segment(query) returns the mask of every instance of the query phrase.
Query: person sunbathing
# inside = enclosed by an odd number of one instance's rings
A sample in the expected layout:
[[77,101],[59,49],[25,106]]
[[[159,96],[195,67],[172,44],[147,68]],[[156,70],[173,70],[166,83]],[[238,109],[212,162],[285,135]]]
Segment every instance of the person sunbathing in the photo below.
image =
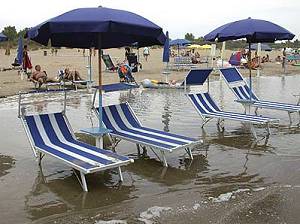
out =
[[64,71],[64,77],[62,77],[66,80],[73,81],[81,81],[83,80],[80,75],[78,71],[74,70],[76,71],[70,71],[69,67],[68,69],[67,67]]
[[34,70],[29,78],[29,80],[35,83],[36,84],[38,84],[38,88],[40,88],[44,82],[45,84],[47,80],[47,73],[45,71],[41,71],[41,67],[40,65],[36,65],[35,68],[35,72]]

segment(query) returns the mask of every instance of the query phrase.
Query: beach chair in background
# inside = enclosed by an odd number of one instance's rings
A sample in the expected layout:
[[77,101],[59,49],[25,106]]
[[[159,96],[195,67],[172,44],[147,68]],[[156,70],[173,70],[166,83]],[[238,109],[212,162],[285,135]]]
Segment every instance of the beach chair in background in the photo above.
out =
[[[30,143],[35,156],[39,159],[39,165],[41,165],[41,161],[44,155],[49,155],[66,164],[75,170],[80,172],[80,177],[78,177],[76,172],[74,172],[80,183],[84,191],[88,191],[87,183],[85,177],[86,174],[94,173],[100,171],[117,168],[119,173],[120,180],[123,181],[121,167],[134,161],[125,156],[122,156],[108,150],[98,148],[87,144],[77,140],[72,130],[65,113],[65,108],[62,112],[56,113],[26,115],[22,107],[21,99],[22,95],[20,93],[19,108],[19,117],[21,120]],[[66,101],[66,94],[65,99],[64,104]]]
[[170,63],[170,69],[173,70],[189,70],[197,67],[197,65],[193,64],[192,61],[191,57],[187,57],[177,56],[179,57],[174,57],[174,61],[171,65]]
[[[144,150],[147,147],[153,151],[154,153],[163,164],[166,168],[168,166],[165,155],[165,153],[170,153],[174,151],[181,150],[185,150],[189,156],[192,161],[193,157],[191,148],[196,145],[202,143],[202,140],[198,140],[180,135],[170,133],[158,130],[143,126],[138,119],[134,113],[132,109],[128,103],[121,103],[123,104],[113,105],[103,107],[103,122],[106,127],[112,131],[109,135],[115,138],[120,139],[126,140],[131,142],[136,143],[139,154],[141,146]],[[93,111],[98,115],[98,108],[93,107]],[[161,155],[159,156],[155,151],[159,151]]]
[[51,87],[58,87],[60,89],[65,88],[67,86],[73,86],[75,90],[78,90],[78,88],[80,85],[84,85],[87,89],[87,85],[89,81],[84,80],[80,80],[76,81],[77,80],[72,80],[64,79],[64,70],[59,70],[56,77],[57,81],[55,82],[49,82],[45,83],[47,91],[51,89]]
[[[218,129],[222,129],[224,132],[224,128],[223,124],[224,120],[232,120],[250,124],[250,130],[255,139],[257,140],[257,136],[256,132],[254,128],[254,124],[263,125],[266,129],[267,132],[266,137],[270,136],[270,130],[269,125],[272,123],[278,123],[278,119],[274,119],[266,117],[245,114],[239,113],[234,112],[222,111],[208,91],[205,91],[197,93],[191,93],[187,94],[188,98],[194,107],[201,117],[203,121],[202,128],[204,127],[206,123],[207,123],[214,118],[218,120],[217,123]],[[185,85],[203,85],[212,71],[212,69],[196,69],[191,73],[189,81],[188,79]]]
[[117,71],[118,67],[114,65],[114,64],[110,56],[111,55],[105,54],[103,54],[102,57],[102,59],[106,67],[106,70],[109,71]]
[[[234,67],[229,68],[219,69],[224,79],[228,86],[237,98],[236,102],[238,102],[244,105],[245,109],[248,107],[252,107],[255,108],[255,114],[257,114],[258,107],[259,108],[269,109],[276,110],[287,111],[288,113],[290,125],[292,125],[292,119],[291,114],[294,113],[298,113],[300,118],[300,105],[278,102],[271,101],[261,100],[251,91],[247,83],[242,76],[238,69]],[[251,95],[251,101],[250,98],[250,93]]]

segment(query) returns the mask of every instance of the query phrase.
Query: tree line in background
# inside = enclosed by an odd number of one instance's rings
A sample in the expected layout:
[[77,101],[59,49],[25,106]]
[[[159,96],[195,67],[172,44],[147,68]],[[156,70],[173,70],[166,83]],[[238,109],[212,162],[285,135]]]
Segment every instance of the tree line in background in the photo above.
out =
[[[278,43],[268,43],[268,45],[272,48],[276,49],[280,49],[285,47],[289,48],[298,49],[300,48],[300,41],[297,39],[293,40],[295,41],[290,41]],[[246,40],[236,40],[234,41],[226,41],[226,49],[235,50],[242,48],[248,47]],[[185,35],[185,39],[190,41],[193,43],[201,45],[205,44],[209,44],[210,42],[205,41],[203,37],[194,38],[196,37],[191,33],[186,33]],[[217,47],[217,48],[221,48],[222,43],[216,43]]]
[[[0,43],[0,47],[5,48],[16,48],[18,44],[18,39],[21,35],[22,38],[28,30],[30,28],[25,28],[19,31],[16,30],[15,26],[7,26],[0,32],[2,33],[8,37],[8,40],[9,41]],[[29,40],[25,40],[25,43],[23,44],[29,45],[30,49],[33,50],[41,48],[45,48],[45,46],[39,44],[33,41]]]
[[[18,39],[21,35],[23,38],[25,34],[29,28],[25,28],[19,31],[16,30],[15,26],[6,26],[2,31],[2,33],[6,35],[8,37],[9,41],[6,43],[0,43],[0,47],[5,48],[15,48],[17,47]],[[290,48],[294,48],[299,49],[300,47],[300,41],[297,39],[293,40],[295,41],[290,41],[278,43],[269,43],[269,46],[273,48],[278,49],[285,47]],[[234,41],[226,41],[226,49],[234,50],[242,48],[246,48],[247,44],[245,40],[238,40]],[[196,37],[191,33],[186,33],[184,38],[196,44],[200,44],[201,45],[209,43],[205,41],[203,37],[194,38]],[[30,40],[26,40],[25,43],[29,46],[31,50],[33,50],[41,48],[49,48]],[[215,43],[217,44],[217,48],[221,48],[222,43]]]

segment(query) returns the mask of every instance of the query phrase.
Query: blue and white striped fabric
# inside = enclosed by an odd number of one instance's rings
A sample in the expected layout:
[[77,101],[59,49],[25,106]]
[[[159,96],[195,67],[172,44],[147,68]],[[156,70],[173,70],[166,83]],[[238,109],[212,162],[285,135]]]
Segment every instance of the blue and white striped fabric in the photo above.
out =
[[124,165],[130,162],[129,157],[122,156],[107,150],[97,148],[79,141],[74,138],[72,133],[70,130],[62,113],[52,113],[54,114],[49,114],[25,116],[25,120],[36,148],[41,151],[64,161],[73,167],[88,173],[98,169],[105,169],[105,167],[111,167],[117,164]]
[[[228,68],[220,69],[221,72],[226,81],[230,88],[238,99],[239,100],[250,100],[250,89],[238,70],[234,67],[230,68]],[[288,111],[292,112],[296,112],[300,111],[300,105],[291,104],[285,103],[260,100],[252,91],[251,100],[255,102],[251,106],[262,108],[266,108],[271,109]]]
[[135,115],[127,103],[122,104],[103,107],[103,121],[106,127],[112,130],[112,135],[131,141],[142,144],[154,147],[171,152],[173,150],[177,148],[185,148],[190,146],[188,145],[195,143],[196,139],[186,137],[153,129],[142,126],[137,119]]
[[225,112],[221,110],[212,98],[209,93],[205,92],[207,93],[189,94],[188,95],[188,96],[191,101],[193,105],[201,116],[206,117],[218,118],[225,119],[229,119],[233,120],[246,122],[263,124],[272,121],[273,119],[266,117],[257,116],[231,112]]

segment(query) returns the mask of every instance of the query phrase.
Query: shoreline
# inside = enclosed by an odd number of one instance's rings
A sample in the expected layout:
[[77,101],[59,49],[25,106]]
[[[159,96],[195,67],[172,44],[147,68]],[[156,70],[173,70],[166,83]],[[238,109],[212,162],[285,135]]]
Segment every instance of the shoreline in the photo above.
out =
[[[52,78],[56,77],[58,70],[68,67],[72,70],[78,71],[83,79],[87,79],[87,57],[83,56],[82,51],[78,51],[77,49],[60,49],[57,56],[49,55],[50,50],[47,51],[47,56],[44,56],[44,50],[31,51],[30,55],[33,66],[37,64],[41,65],[43,70],[47,71],[48,76]],[[162,53],[163,49],[157,48],[159,49],[150,49],[150,56],[146,62],[140,52],[140,61],[143,65],[143,69],[137,73],[132,73],[138,83],[145,79],[152,79],[164,81],[165,77],[162,73],[166,65],[162,61]],[[0,98],[5,98],[16,95],[20,91],[27,91],[35,89],[33,83],[26,80],[25,76],[23,81],[16,70],[9,70],[7,71],[0,71]],[[281,65],[273,62],[270,62],[262,64],[261,76],[283,76]],[[0,68],[9,68],[16,54],[16,50],[12,50],[10,56],[4,56],[4,49],[0,49]],[[105,53],[110,55],[114,63],[123,61],[124,57],[124,49],[113,49],[105,50]],[[119,78],[116,72],[102,71],[103,77],[103,84],[109,84],[119,82]],[[172,71],[168,78],[171,80],[183,80],[188,71]],[[95,76],[93,80],[97,83],[98,79],[97,74],[98,69],[97,60],[97,56],[92,56],[92,72]],[[300,74],[300,67],[289,65],[287,67],[287,73],[285,76],[295,75]],[[272,60],[282,52],[279,51],[268,52]],[[247,78],[249,73],[247,69],[239,69],[245,78]],[[232,51],[226,49],[225,58],[229,58]],[[206,68],[208,64],[199,64],[199,68]],[[201,57],[205,57],[206,52],[200,52]],[[256,77],[256,71],[252,70],[253,77]],[[105,68],[103,61],[102,62],[102,68]],[[133,51],[137,54],[137,49]]]

